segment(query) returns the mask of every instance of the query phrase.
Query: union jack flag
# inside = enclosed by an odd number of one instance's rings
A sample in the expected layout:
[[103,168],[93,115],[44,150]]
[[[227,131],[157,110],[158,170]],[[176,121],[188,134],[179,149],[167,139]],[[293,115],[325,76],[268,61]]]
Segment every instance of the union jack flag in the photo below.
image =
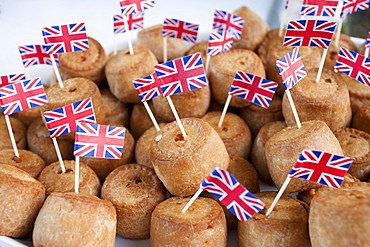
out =
[[277,67],[284,86],[285,90],[287,90],[293,87],[296,83],[302,79],[307,76],[307,74],[302,61],[297,47],[292,50],[293,51],[288,52],[285,56],[275,62]]
[[144,21],[144,12],[137,12],[135,13],[134,13],[127,15],[127,18],[128,28],[125,27],[124,22],[124,16],[122,15],[114,15],[114,34],[124,33],[128,30],[138,30],[143,29]]
[[201,188],[206,190],[215,196],[241,221],[244,222],[261,210],[265,207],[264,203],[256,197],[237,181],[234,176],[227,171],[220,168],[216,167],[206,179],[201,184]]
[[214,56],[227,51],[231,49],[233,41],[233,38],[231,34],[232,30],[227,31],[223,30],[224,31],[216,31],[211,33],[209,39],[208,43],[207,54],[210,56]]
[[370,32],[369,30],[368,34],[365,45],[365,48],[370,48]]
[[222,30],[220,31],[227,30],[232,30],[232,34],[234,39],[240,40],[244,23],[244,19],[238,16],[232,14],[225,11],[219,10],[215,10],[214,14],[213,27],[214,30]]
[[304,0],[302,6],[300,13],[301,15],[314,16],[321,16],[334,17],[337,7],[339,1],[335,0]]
[[153,8],[155,5],[155,1],[153,0],[122,0],[120,1],[121,13],[123,15],[127,15],[138,12],[143,12],[148,9]]
[[69,133],[76,130],[76,122],[81,121],[91,123],[96,123],[96,119],[95,117],[94,110],[91,98],[87,98],[80,101],[78,101],[66,106],[52,110],[44,112],[45,121],[51,137],[52,138],[65,134]]
[[360,54],[342,47],[340,47],[337,60],[334,68],[338,70],[366,85],[370,87],[370,58],[366,58],[366,57]]
[[0,103],[4,113],[4,115],[8,115],[31,108],[43,105],[48,103],[42,82],[39,76],[30,80],[25,80],[6,85],[0,88]]
[[344,0],[344,1],[340,18],[343,18],[348,15],[361,10],[365,10],[369,8],[369,4],[370,0]]
[[271,81],[265,79],[254,75],[243,72],[238,71],[236,73],[229,92],[230,95],[235,95],[250,101],[256,104],[265,108],[268,108],[276,90],[278,83]]
[[25,73],[20,73],[16,74],[13,74],[0,76],[0,87],[1,87],[17,82],[17,81],[26,80],[26,78]]
[[154,69],[161,88],[162,92],[165,97],[170,95],[204,87],[208,86],[202,61],[201,54],[199,52],[192,55],[187,56],[154,66]]
[[[24,67],[28,67],[31,66],[44,64],[48,65],[52,65],[52,62],[50,56],[47,51],[50,46],[44,45],[25,45],[23,46],[19,46],[19,50],[22,60]],[[59,62],[59,58],[58,54],[53,54],[56,63],[58,64]]]
[[120,159],[122,155],[123,145],[124,147],[125,131],[126,130],[124,127],[120,127],[105,125],[94,124],[83,122],[77,122],[74,149],[74,156],[90,157],[99,158]]
[[300,155],[297,161],[288,176],[291,178],[295,177],[298,178],[303,178],[312,181],[316,182],[323,185],[335,188],[339,188],[343,180],[345,175],[349,169],[353,161],[353,159],[324,152],[320,151],[316,151],[304,149]]
[[333,21],[319,20],[296,20],[289,22],[287,27],[286,32],[283,43],[283,46],[317,46],[326,49],[329,47],[330,43],[336,27],[337,23]]
[[162,34],[163,37],[179,38],[189,42],[196,43],[199,26],[199,25],[171,18],[165,18],[163,25]]
[[41,30],[43,35],[45,44],[53,44],[52,49],[49,49],[48,52],[49,54],[71,52],[89,50],[88,39],[86,31],[85,23],[75,23],[73,24],[61,25],[57,26],[45,27]]
[[146,102],[146,101],[158,96],[162,93],[160,85],[155,72],[153,72],[153,73],[145,77],[139,79],[133,80],[134,85],[139,96],[141,100],[141,102]]

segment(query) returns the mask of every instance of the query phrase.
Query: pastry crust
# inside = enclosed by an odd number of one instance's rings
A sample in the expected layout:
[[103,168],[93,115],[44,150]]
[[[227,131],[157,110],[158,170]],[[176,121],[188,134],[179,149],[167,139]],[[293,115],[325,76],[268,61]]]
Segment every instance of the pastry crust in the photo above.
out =
[[117,54],[110,57],[105,68],[105,72],[108,83],[110,90],[115,97],[121,101],[125,103],[141,103],[140,99],[134,85],[132,81],[136,79],[144,77],[154,72],[154,66],[158,64],[157,60],[153,53],[147,48],[143,46],[133,46],[134,55],[130,55],[129,49],[121,50],[117,52]]
[[283,35],[279,36],[279,28],[275,28],[268,31],[265,37],[259,45],[257,49],[256,48],[256,53],[258,54],[262,61],[265,67],[267,63],[267,56],[270,49],[272,49],[277,46],[282,46],[283,41],[284,39],[284,35],[286,31],[285,29],[281,30]]
[[[148,129],[154,126],[152,121],[145,107],[142,103],[137,103],[139,104],[134,104],[133,107],[132,113],[130,119],[130,130],[136,141],[137,140],[138,140],[141,135]],[[157,122],[159,122],[159,120],[157,116],[156,115],[155,110],[153,106],[153,102],[152,101],[148,101],[149,108],[150,108]]]
[[64,246],[75,247],[85,246],[94,247],[114,247],[116,234],[116,214],[114,206],[110,202],[103,200],[91,195],[80,193],[52,193],[46,200],[36,219],[35,226],[33,233],[33,241],[34,247],[51,246],[60,247]]
[[[55,192],[75,192],[74,184],[75,185],[75,160],[64,160],[64,165],[66,169],[66,173],[62,173],[61,167],[59,162],[55,162],[44,168],[40,175],[38,179],[46,188],[46,194],[49,195]],[[79,193],[90,194],[96,196],[100,195],[101,184],[97,176],[93,170],[85,164],[80,162],[79,181]]]
[[[224,52],[213,57],[210,62],[209,69],[209,81],[211,88],[213,98],[223,105],[225,104],[228,94],[236,72],[240,71],[256,75],[257,76],[265,78],[266,76],[265,70],[261,60],[257,54],[250,50],[244,49],[234,49]],[[251,102],[236,96],[231,98],[230,106],[234,106],[240,108],[248,106]]]
[[[173,103],[180,118],[188,118],[190,117],[199,118],[203,117],[206,113],[209,107],[211,95],[210,86],[200,88],[176,94],[170,96]],[[159,121],[166,122],[170,122],[175,120],[174,115],[169,105],[168,100],[163,96],[161,95],[153,99],[153,107],[157,117],[158,117]]]
[[313,247],[318,246],[365,246],[369,244],[370,224],[370,186],[350,186],[352,187],[340,188],[333,190],[328,190],[322,191],[319,195],[314,197],[311,203],[311,208],[309,218],[309,228],[311,241]]
[[353,128],[345,128],[334,132],[334,134],[337,138],[342,148],[344,155],[348,157],[353,158],[354,160],[348,172],[352,175],[361,180],[366,181],[370,179],[370,134]]
[[[299,117],[300,121],[319,120],[324,121],[329,127],[333,131],[340,129],[344,127],[349,127],[352,116],[348,89],[342,77],[332,71],[327,69],[323,69],[320,81],[315,83],[318,68],[307,70],[307,77],[304,78],[292,88],[290,89],[290,93],[294,102],[295,107]],[[288,127],[296,123],[291,107],[290,103],[286,95],[284,95],[282,105],[283,114]]]
[[102,189],[102,199],[112,202],[117,211],[117,233],[121,236],[128,239],[145,239],[149,238],[150,233],[151,215],[156,205],[167,198],[166,194],[166,190],[161,182],[156,175],[153,169],[140,164],[127,164],[117,168],[109,174],[104,183]]
[[255,194],[255,196],[265,203],[266,208],[256,214],[245,222],[239,222],[238,229],[238,243],[240,247],[249,246],[264,246],[268,247],[283,246],[289,247],[304,246],[311,247],[309,236],[308,226],[309,208],[307,204],[287,195],[282,195],[274,209],[269,216],[265,215],[267,211],[277,194],[278,192],[266,191]]
[[[63,81],[63,88],[60,88],[59,84],[55,84],[47,89],[46,93],[48,100],[48,104],[43,105],[41,109],[43,112],[59,108],[90,97],[92,101],[95,115],[98,124],[103,124],[105,121],[105,109],[103,106],[103,102],[100,91],[96,84],[92,81],[88,79],[80,77],[77,77],[69,79]],[[61,139],[65,139],[74,140],[75,132],[73,132],[60,136]]]
[[[163,38],[162,33],[163,25],[159,24],[144,29],[139,32],[137,38],[137,45],[143,46],[148,48],[155,56],[159,63],[163,63]],[[187,48],[187,45],[185,40],[174,38],[167,38],[167,61],[172,60],[178,57],[184,56]]]
[[32,177],[37,178],[42,170],[44,169],[45,165],[45,163],[43,159],[38,155],[37,154],[27,150],[22,149],[18,150],[19,154],[19,157],[15,156],[14,151],[13,149],[2,149],[4,150],[0,150],[0,162],[3,163],[7,164],[12,165],[30,174]]
[[106,64],[107,58],[105,51],[101,44],[96,40],[88,36],[89,49],[84,51],[61,53],[59,55],[59,71],[61,76],[63,80],[76,77],[83,77],[88,79],[94,82],[99,85],[104,81],[105,77],[104,69]]
[[[200,52],[202,57],[202,60],[205,67],[207,57],[208,49],[208,41],[201,41],[195,44],[187,51],[185,55],[187,56],[190,55]],[[211,58],[210,56],[209,59]]]
[[233,49],[248,49],[252,50],[256,49],[258,45],[262,42],[266,35],[269,29],[269,25],[255,12],[251,9],[245,6],[243,6],[233,12],[234,15],[244,18],[244,23],[240,40],[233,40]]
[[[312,121],[302,122],[302,125],[300,129],[295,125],[295,126],[288,127],[278,132],[268,139],[265,146],[265,151],[268,169],[271,176],[277,188],[280,189],[290,171],[297,160],[303,149],[307,149],[325,152],[338,155],[343,156],[343,152],[337,139],[324,121],[312,120]],[[316,188],[320,186],[318,183],[301,178],[292,178],[284,193],[288,194],[307,190],[312,188]]]
[[18,168],[11,165],[0,163],[0,219],[1,217],[0,226],[0,235],[15,237],[26,237],[32,230],[36,217],[44,202],[45,196],[45,189],[43,185],[26,172]]
[[282,98],[276,95],[275,95],[268,108],[267,109],[256,104],[251,104],[247,107],[240,109],[240,115],[242,119],[246,122],[251,132],[253,138],[255,138],[260,129],[266,124],[273,121],[283,121],[284,117],[282,111]]
[[207,113],[202,119],[210,124],[214,128],[221,138],[224,143],[229,154],[237,155],[248,160],[252,143],[252,136],[250,130],[248,126],[241,117],[233,113],[227,112],[221,127],[218,127],[218,124],[221,117],[222,112],[218,111],[213,111]]
[[80,157],[81,162],[85,163],[87,165],[95,172],[99,179],[103,182],[108,175],[110,173],[116,168],[122,165],[134,162],[134,158],[135,140],[127,128],[125,132],[124,146],[122,151],[122,155],[120,159],[108,159],[104,158],[84,157]]
[[176,196],[189,196],[194,194],[199,189],[199,185],[217,166],[223,169],[227,169],[229,161],[229,157],[225,146],[222,140],[214,129],[206,122],[200,119],[194,118],[180,119],[187,135],[184,139],[176,121],[169,123],[156,135],[155,140],[151,144],[150,152],[151,154],[151,161],[157,175],[170,193]]
[[[158,132],[154,126],[152,126],[152,127],[146,130],[140,137],[137,141],[135,147],[135,158],[137,163],[140,164],[153,168],[153,166],[150,159],[150,147],[152,142],[157,135]],[[165,125],[165,123],[159,123],[159,128],[162,129]]]
[[127,128],[129,127],[129,121],[131,113],[131,108],[132,108],[130,104],[127,104],[120,101],[110,92],[109,88],[103,88],[100,90],[101,94],[105,111],[105,123],[118,124],[123,126]]
[[[27,138],[28,146],[29,150],[37,154],[44,160],[46,165],[48,165],[58,160],[58,159],[52,139],[50,138],[50,134],[41,117],[32,122],[32,123],[27,130]],[[62,158],[66,160],[70,160],[74,159],[73,151],[74,145],[74,140],[62,139],[60,137],[56,137],[57,141]]]
[[364,106],[365,105],[370,104],[370,87],[363,84],[351,77],[350,77],[343,73],[340,73],[342,76],[347,85],[348,91],[349,91],[351,106],[352,112],[352,116],[354,116],[358,110]]
[[363,131],[370,134],[370,104],[367,104],[360,108],[354,116],[352,120],[352,127]]
[[257,172],[260,179],[265,182],[269,184],[274,184],[268,169],[265,151],[265,146],[268,139],[281,130],[287,127],[286,123],[283,121],[275,121],[266,124],[261,128],[253,142],[251,153],[251,162],[255,168]]
[[[11,116],[9,116],[9,118],[13,132],[14,138],[18,149],[25,149],[27,145],[26,127],[25,126],[21,121]],[[0,131],[0,150],[13,148],[10,138],[5,118],[5,116],[1,115],[0,116],[0,129],[3,131]]]
[[165,246],[172,247],[185,247],[189,246],[200,247],[208,246],[213,247],[222,247],[227,245],[227,230],[225,216],[221,206],[215,201],[209,198],[198,197],[186,212],[182,213],[181,211],[190,199],[188,198],[172,197],[157,205],[152,214],[150,230],[150,246],[155,247]]

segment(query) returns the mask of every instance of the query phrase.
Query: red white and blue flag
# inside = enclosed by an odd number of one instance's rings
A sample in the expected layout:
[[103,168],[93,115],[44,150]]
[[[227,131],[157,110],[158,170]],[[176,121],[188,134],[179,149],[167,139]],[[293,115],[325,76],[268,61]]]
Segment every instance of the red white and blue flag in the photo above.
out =
[[287,10],[289,6],[291,0],[286,0],[284,5],[284,9]]
[[264,208],[265,204],[250,192],[242,185],[236,180],[234,176],[227,171],[220,168],[216,167],[206,179],[202,182],[200,187],[205,190],[217,197],[240,221],[244,222]]
[[213,27],[214,30],[222,30],[220,31],[227,30],[227,31],[231,30],[234,39],[240,40],[244,23],[244,19],[238,16],[232,14],[225,11],[219,10],[215,10],[214,14]]
[[287,90],[293,87],[296,83],[302,79],[307,76],[307,74],[302,60],[297,47],[292,50],[293,51],[288,52],[285,56],[280,59],[276,61],[276,65],[283,83],[285,90]]
[[123,15],[127,15],[138,12],[143,12],[148,9],[153,8],[155,5],[155,1],[153,0],[121,0],[120,2],[121,14]]
[[340,48],[334,69],[335,69],[351,77],[368,86],[370,86],[370,58],[366,58],[366,57],[360,54],[342,47]]
[[201,56],[199,52],[192,55],[187,56],[154,66],[154,69],[162,91],[163,95],[166,97],[174,94],[192,90],[208,86],[208,85]]
[[365,45],[365,48],[370,48],[370,32],[369,30],[368,34]]
[[12,84],[9,84],[0,88],[0,104],[3,110],[4,115],[8,115],[31,108],[43,105],[48,103],[42,82],[39,76],[30,80],[25,80],[16,82]]
[[26,78],[25,73],[16,73],[18,74],[13,74],[0,76],[0,87],[1,87],[17,82],[17,81],[26,80]]
[[[19,50],[22,60],[24,67],[26,67],[45,64],[46,65],[52,65],[52,62],[50,56],[47,51],[50,46],[46,45],[26,45],[22,46],[19,46]],[[59,62],[59,58],[58,54],[53,54],[56,63],[58,64]]]
[[223,30],[224,31],[216,31],[211,33],[208,41],[207,54],[207,55],[212,56],[214,56],[227,51],[231,49],[233,43],[232,30],[227,31]]
[[370,0],[344,0],[342,10],[340,17],[343,18],[347,16],[348,15],[361,10],[365,10],[369,8],[369,6]]
[[43,35],[45,44],[53,44],[52,48],[47,51],[49,54],[71,52],[88,50],[89,48],[87,35],[86,30],[85,23],[75,23],[73,24],[61,25],[57,26],[45,27],[41,30]]
[[139,30],[143,29],[144,21],[144,12],[135,12],[137,13],[133,13],[126,16],[127,18],[128,28],[125,27],[124,22],[124,16],[122,15],[114,15],[113,21],[114,23],[114,34],[124,33],[127,31],[135,30]]
[[303,178],[327,186],[335,188],[339,188],[343,180],[345,175],[349,169],[353,161],[352,158],[336,155],[320,151],[316,151],[304,149],[300,155],[297,161],[288,176],[291,178]]
[[141,102],[145,102],[162,94],[161,88],[155,72],[153,72],[153,73],[145,77],[139,79],[133,80],[133,83],[139,96],[141,100]]
[[182,39],[189,42],[194,43],[196,43],[199,27],[199,25],[171,18],[165,18],[163,25],[162,34],[163,37],[168,37]]
[[289,22],[286,31],[283,43],[283,46],[317,46],[326,49],[329,47],[332,37],[336,28],[337,23],[333,21],[321,20],[294,20]]
[[81,121],[91,123],[96,123],[96,119],[95,117],[94,110],[91,98],[88,98],[78,101],[66,106],[52,110],[44,112],[44,116],[46,124],[50,134],[51,139],[61,135],[69,133],[76,130],[76,122]]
[[234,95],[245,99],[265,108],[268,108],[273,97],[275,93],[278,83],[271,81],[265,79],[254,75],[243,72],[238,71],[235,75],[234,79],[230,88],[229,93],[230,95]]
[[74,155],[82,157],[106,158],[113,159],[121,159],[124,144],[125,134],[125,127],[120,127],[105,125],[94,124],[83,122],[77,122],[74,149]]
[[300,13],[301,15],[312,16],[317,16],[334,17],[339,1],[335,0],[304,0],[302,4],[302,7]]

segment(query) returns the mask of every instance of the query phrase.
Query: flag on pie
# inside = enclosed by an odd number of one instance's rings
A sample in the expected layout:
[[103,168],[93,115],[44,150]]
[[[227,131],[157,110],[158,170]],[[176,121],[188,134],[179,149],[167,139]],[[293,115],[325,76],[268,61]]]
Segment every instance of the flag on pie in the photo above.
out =
[[153,72],[153,73],[145,77],[139,79],[133,80],[133,83],[139,96],[141,100],[141,102],[146,102],[146,101],[158,96],[162,93],[160,85],[155,72]]
[[74,155],[82,157],[106,158],[113,159],[121,159],[124,144],[125,134],[125,127],[120,127],[105,125],[94,124],[83,122],[77,122],[74,149]]
[[187,56],[154,66],[154,69],[162,91],[163,95],[166,97],[174,94],[192,90],[208,86],[208,85],[201,56],[199,52],[192,55]]
[[334,69],[335,69],[357,80],[363,84],[370,86],[370,58],[366,58],[366,57],[360,54],[350,50],[343,47],[340,48]]
[[46,124],[50,134],[51,139],[61,135],[69,133],[76,130],[76,122],[81,121],[91,123],[96,123],[96,119],[95,117],[94,110],[91,98],[88,98],[78,101],[66,106],[52,110],[44,112],[44,116]]
[[361,10],[365,10],[369,8],[369,4],[370,0],[344,0],[342,10],[340,17],[343,18],[347,16],[348,15]]
[[26,78],[25,73],[16,73],[18,74],[13,74],[0,76],[0,87],[2,87],[10,84],[13,83],[18,82],[16,81],[26,80]]
[[303,178],[327,186],[335,188],[339,188],[343,180],[345,175],[349,169],[353,161],[353,159],[346,157],[332,154],[320,151],[316,151],[304,149],[300,155],[297,161],[288,176],[291,178]]
[[334,17],[339,1],[335,0],[303,0],[302,7],[300,13],[301,15],[314,16],[319,16]]
[[[52,62],[49,54],[48,53],[48,48],[50,48],[50,46],[44,45],[26,45],[22,46],[19,46],[19,50],[22,60],[24,67],[26,67],[45,64],[46,65],[52,65]],[[58,64],[59,62],[59,58],[58,54],[53,54],[56,63]]]
[[114,34],[125,33],[128,29],[128,31],[135,30],[139,30],[143,29],[144,21],[144,12],[136,12],[126,16],[127,18],[128,28],[125,27],[124,22],[124,16],[122,15],[114,15]]
[[192,43],[196,43],[198,33],[199,25],[171,18],[165,18],[163,25],[162,34],[163,37],[179,38]]
[[233,41],[232,32],[234,31],[230,30],[228,31],[222,30],[224,31],[216,31],[211,33],[209,38],[207,50],[207,55],[212,56],[214,56],[227,51],[231,49]]
[[243,98],[265,108],[268,108],[273,97],[275,93],[278,83],[271,81],[265,79],[254,75],[243,72],[238,71],[236,73],[229,92],[230,95],[235,95],[239,97]]
[[43,35],[45,44],[53,44],[52,49],[48,49],[48,54],[71,52],[88,50],[89,48],[87,35],[86,30],[85,23],[75,23],[73,24],[61,25],[55,26],[45,27],[41,30]]
[[232,31],[233,38],[239,40],[240,40],[244,23],[244,19],[238,16],[232,14],[225,11],[219,10],[215,10],[214,14],[213,27],[214,30],[219,30],[224,31],[224,30],[228,31]]
[[43,105],[48,103],[42,82],[39,76],[30,80],[26,80],[20,81],[4,86],[0,88],[0,103],[4,113],[4,115],[8,115],[31,108]]
[[302,79],[307,76],[307,74],[297,47],[292,50],[293,51],[288,52],[285,56],[275,62],[277,67],[284,86],[285,90],[287,90],[293,87],[296,83]]
[[337,23],[333,21],[321,20],[314,20],[294,20],[289,22],[286,31],[283,43],[283,46],[317,46],[326,49],[329,47],[332,37],[336,28]]
[[237,181],[234,176],[227,171],[220,168],[216,167],[206,179],[202,182],[200,187],[205,190],[212,194],[220,200],[240,221],[244,222],[257,213],[265,207],[264,203],[256,197]]
[[121,13],[123,15],[127,15],[138,12],[143,12],[148,9],[153,8],[155,5],[155,1],[153,0],[122,0],[120,1]]

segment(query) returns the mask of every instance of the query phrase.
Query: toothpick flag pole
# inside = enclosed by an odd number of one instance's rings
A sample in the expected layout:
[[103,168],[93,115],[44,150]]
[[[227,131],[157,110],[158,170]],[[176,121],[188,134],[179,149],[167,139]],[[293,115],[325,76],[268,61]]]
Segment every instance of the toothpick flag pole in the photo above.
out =
[[285,23],[285,21],[289,5],[289,4],[291,0],[286,0],[284,7],[284,9],[280,19],[280,23],[279,32],[278,34],[280,38],[283,34],[283,31]]
[[75,189],[75,193],[79,193],[79,182],[80,166],[80,158],[79,156],[75,156],[75,187],[74,185]]
[[204,189],[200,188],[198,190],[192,197],[182,210],[182,211],[180,212],[185,213],[194,202],[199,196],[202,192],[203,190]]
[[289,89],[286,89],[285,92],[287,96],[293,113],[297,126],[300,130],[301,127],[301,124],[297,111],[295,107],[295,105],[290,93]]
[[232,95],[229,94],[225,103],[220,119],[218,125],[218,127],[221,127],[227,112],[227,110],[232,98]]
[[367,37],[365,45],[365,49],[364,54],[365,58],[368,58],[369,57],[370,45],[370,32],[369,30]]
[[124,24],[126,28],[127,26],[127,31],[128,43],[130,55],[133,55],[134,53],[134,52],[132,44],[131,36],[129,30],[128,20],[126,15],[124,15],[123,18]]
[[167,37],[163,37],[163,62],[167,62],[168,61],[167,48]]
[[154,116],[154,115],[151,110],[147,102],[145,102],[147,101],[143,102],[143,104],[151,120],[157,131],[160,131],[160,128]]
[[266,214],[266,216],[269,216],[270,214],[273,210],[280,198],[284,192],[289,183],[291,179],[288,175],[282,186],[279,190],[278,194],[277,195],[269,208]]
[[337,7],[335,15],[335,18],[338,19],[337,29],[336,30],[334,43],[335,47],[339,47],[339,44],[340,36],[342,28],[344,17],[341,17],[342,9],[343,9],[343,5],[344,1],[339,1]]
[[327,54],[328,49],[324,49],[322,55],[320,63],[317,74],[316,78],[316,82],[319,82],[324,66],[325,61]]
[[184,138],[186,138],[187,135],[185,131],[184,126],[183,126],[179,116],[173,103],[171,98],[169,97],[171,96],[166,96],[166,98],[168,102],[173,113],[177,123]]
[[60,165],[62,170],[62,173],[65,173],[66,171],[63,159],[58,145],[57,141],[55,137],[51,138],[53,142],[54,146],[58,159]]
[[8,115],[6,115],[4,116],[6,121],[7,127],[9,134],[13,149],[16,156],[19,157],[19,155],[18,148],[17,148],[13,132],[10,120]]
[[56,62],[54,58],[54,54],[50,54],[50,59],[51,59],[54,70],[55,75],[56,75],[57,80],[60,87],[61,88],[65,87],[63,86],[63,82],[61,78],[61,76],[58,69]]

